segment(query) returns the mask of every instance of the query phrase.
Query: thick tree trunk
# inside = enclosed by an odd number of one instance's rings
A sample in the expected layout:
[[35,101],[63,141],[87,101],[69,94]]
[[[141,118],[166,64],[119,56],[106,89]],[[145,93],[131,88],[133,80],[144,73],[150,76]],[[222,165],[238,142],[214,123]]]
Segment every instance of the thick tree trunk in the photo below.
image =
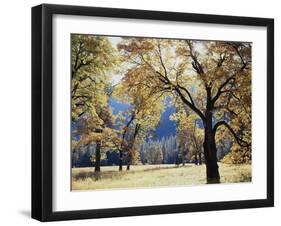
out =
[[122,171],[123,161],[123,151],[120,150],[119,153],[119,171]]
[[96,147],[95,162],[95,172],[100,172],[100,163],[101,155],[100,151],[101,147],[101,141],[97,141],[96,143]]
[[209,112],[205,115],[207,116],[204,122],[205,129],[204,148],[204,153],[206,166],[207,182],[208,183],[220,183],[220,178],[217,161],[217,151],[215,141],[215,134],[212,127],[212,114],[213,113]]

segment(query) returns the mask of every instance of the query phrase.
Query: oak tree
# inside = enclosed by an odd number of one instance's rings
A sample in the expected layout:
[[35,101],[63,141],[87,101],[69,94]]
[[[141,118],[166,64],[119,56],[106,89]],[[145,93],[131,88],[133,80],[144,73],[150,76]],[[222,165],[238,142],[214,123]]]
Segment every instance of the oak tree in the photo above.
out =
[[135,38],[129,38],[122,41],[118,47],[123,56],[131,65],[131,74],[138,74],[139,76],[133,80],[135,86],[147,87],[153,91],[153,94],[164,95],[171,95],[181,99],[182,103],[196,114],[200,119],[204,127],[204,141],[203,145],[206,168],[207,183],[220,183],[220,177],[217,160],[216,134],[219,129],[227,129],[232,136],[234,141],[241,147],[249,151],[251,146],[251,43],[212,41],[178,40]]
[[80,129],[76,130],[80,133],[80,139],[79,144],[89,145],[92,143],[96,143],[95,171],[100,172],[101,145],[105,140],[103,139],[109,131],[112,123],[112,114],[108,105],[111,84],[109,79],[114,70],[115,64],[117,61],[116,51],[106,37],[88,35],[72,34],[71,39],[71,69],[72,87],[71,91],[72,103],[72,123]]

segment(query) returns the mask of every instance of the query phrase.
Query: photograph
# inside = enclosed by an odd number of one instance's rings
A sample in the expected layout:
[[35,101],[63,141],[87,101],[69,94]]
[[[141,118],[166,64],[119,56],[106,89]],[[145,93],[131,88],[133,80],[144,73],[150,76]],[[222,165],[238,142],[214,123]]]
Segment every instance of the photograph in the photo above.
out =
[[90,34],[78,34],[72,33],[69,38],[71,39],[71,150],[71,191],[152,188],[217,184],[244,183],[252,183],[252,150],[251,146],[252,136],[252,43],[244,41],[159,38],[153,37],[137,37]]
[[272,207],[274,205],[274,19],[248,13],[239,15],[215,10],[209,14],[197,12],[155,10],[124,7],[114,8],[77,5],[42,4],[32,7],[32,69],[32,110],[32,153],[31,218],[41,221],[54,221],[137,216]]

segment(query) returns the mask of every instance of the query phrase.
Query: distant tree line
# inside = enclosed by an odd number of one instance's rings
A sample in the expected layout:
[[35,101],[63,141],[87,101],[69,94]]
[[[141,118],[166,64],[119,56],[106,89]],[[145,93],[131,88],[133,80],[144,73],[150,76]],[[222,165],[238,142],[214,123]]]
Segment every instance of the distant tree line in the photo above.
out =
[[[199,156],[197,154],[197,150],[192,149],[192,144],[188,145],[187,146],[185,151],[181,150],[180,143],[176,135],[172,135],[167,137],[163,137],[159,140],[148,140],[141,145],[136,147],[138,154],[134,160],[135,164],[183,164],[188,163],[201,164],[204,160],[203,155],[200,163]],[[72,167],[95,167],[95,161],[96,145],[92,144],[88,145],[81,146],[77,149],[73,150],[72,155]],[[101,166],[110,166],[119,165],[120,161],[119,153],[115,150],[106,150],[102,155],[100,163]],[[222,160],[231,150],[231,143],[226,143],[219,146],[217,155],[218,160]],[[126,165],[126,155],[123,159],[123,164]]]

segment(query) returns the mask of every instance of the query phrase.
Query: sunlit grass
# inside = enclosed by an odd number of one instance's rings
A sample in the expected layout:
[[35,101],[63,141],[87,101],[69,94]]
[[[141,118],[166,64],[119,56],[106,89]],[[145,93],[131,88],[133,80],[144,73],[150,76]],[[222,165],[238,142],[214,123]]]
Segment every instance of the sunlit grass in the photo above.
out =
[[[101,172],[98,174],[94,172],[94,168],[72,168],[72,190],[86,190],[103,189],[126,188],[137,188],[150,187],[171,186],[190,185],[201,184],[206,184],[206,172],[205,165],[197,166],[193,164],[188,164],[185,166],[166,165],[162,164],[163,165],[143,165],[131,166],[131,171],[126,171],[125,166],[122,172],[118,171],[118,166],[113,166],[101,167]],[[221,183],[251,182],[251,165],[247,164],[236,165],[224,164],[220,163],[219,167],[221,179]]]

